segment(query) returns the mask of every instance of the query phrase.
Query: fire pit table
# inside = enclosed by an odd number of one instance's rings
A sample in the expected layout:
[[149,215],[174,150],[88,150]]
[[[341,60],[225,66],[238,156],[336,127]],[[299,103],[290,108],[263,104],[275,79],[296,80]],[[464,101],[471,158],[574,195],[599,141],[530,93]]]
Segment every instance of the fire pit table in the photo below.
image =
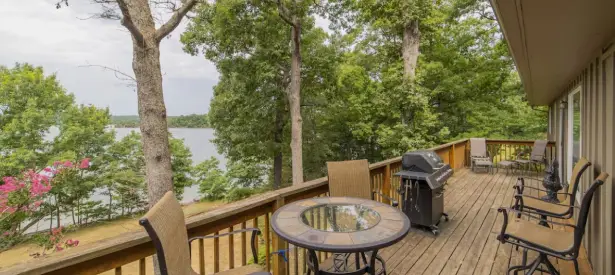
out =
[[[341,271],[347,275],[362,274],[376,274],[376,262],[378,250],[389,246],[401,240],[408,234],[410,227],[410,222],[406,215],[394,207],[378,202],[364,199],[345,197],[323,197],[298,201],[284,206],[276,211],[272,216],[271,227],[278,236],[296,246],[306,248],[308,252],[308,267],[315,275],[339,274],[319,268],[319,260],[315,251],[338,253],[355,253],[355,271]],[[359,257],[363,260],[362,266]]]

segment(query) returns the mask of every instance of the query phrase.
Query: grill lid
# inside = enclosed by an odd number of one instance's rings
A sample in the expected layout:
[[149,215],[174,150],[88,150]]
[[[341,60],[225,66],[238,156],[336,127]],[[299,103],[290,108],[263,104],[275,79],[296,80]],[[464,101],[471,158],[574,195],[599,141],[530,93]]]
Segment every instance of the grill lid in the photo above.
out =
[[430,174],[434,173],[445,165],[442,160],[434,151],[424,150],[420,151],[416,151],[410,152],[405,153],[402,158],[402,170],[407,171],[426,173]]

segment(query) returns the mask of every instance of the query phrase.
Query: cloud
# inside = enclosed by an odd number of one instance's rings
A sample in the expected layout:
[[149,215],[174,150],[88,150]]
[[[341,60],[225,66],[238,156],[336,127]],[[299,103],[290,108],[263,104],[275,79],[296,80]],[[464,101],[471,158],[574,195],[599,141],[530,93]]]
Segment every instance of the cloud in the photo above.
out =
[[[59,9],[54,8],[56,0],[1,0],[0,5],[0,65],[10,66],[18,62],[25,62],[44,67],[47,73],[56,73],[61,83],[69,92],[74,93],[79,103],[92,104],[101,107],[109,107],[113,114],[137,114],[137,98],[133,89],[124,85],[110,72],[95,68],[81,66],[89,64],[105,65],[132,74],[132,44],[130,36],[118,21],[95,19],[83,20],[100,10],[99,6],[84,0],[69,1],[70,6]],[[183,52],[179,37],[187,22],[183,22],[170,36],[161,42],[161,62],[166,103],[169,115],[175,115],[206,112],[213,94],[212,89],[219,76],[213,64],[201,57],[193,57]]]

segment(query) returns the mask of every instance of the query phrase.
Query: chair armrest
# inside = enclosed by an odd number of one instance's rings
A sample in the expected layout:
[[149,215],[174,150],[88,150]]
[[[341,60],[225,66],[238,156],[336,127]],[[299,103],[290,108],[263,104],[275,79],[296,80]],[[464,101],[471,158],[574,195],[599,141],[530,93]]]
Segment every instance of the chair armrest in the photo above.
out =
[[391,201],[391,205],[394,207],[397,207],[399,204],[400,203],[389,196],[385,195],[378,191],[374,191],[371,193],[376,194]]
[[[522,194],[514,194],[515,198],[520,197],[524,197],[531,198],[539,200],[541,200],[543,199],[534,196]],[[557,203],[546,201],[543,200],[544,202],[555,205],[563,206],[568,207],[572,207],[569,205],[559,203]],[[555,193],[558,194],[566,194],[570,196],[570,194],[566,193]],[[574,208],[581,209],[577,206],[573,206],[575,205],[571,206]]]
[[510,208],[502,208],[502,207],[497,210],[499,213],[503,213],[503,221],[500,233],[496,238],[498,240],[503,244],[504,244],[506,240],[506,235],[505,237],[506,230],[508,223],[508,219],[509,215],[508,214],[508,209]]
[[256,239],[257,235],[261,235],[261,230],[258,228],[244,228],[246,229],[237,230],[220,234],[209,236],[198,236],[190,238],[188,241],[190,252],[191,250],[191,243],[195,240],[213,239],[231,235],[247,232],[252,232],[251,237],[251,248],[254,260],[254,263],[258,264],[258,254],[255,247]]
[[551,221],[541,218],[540,215],[545,215],[542,213],[540,213],[532,211],[519,211],[511,208],[507,208],[506,207],[507,211],[517,213],[517,214],[526,216],[539,221],[543,221],[548,223],[557,225],[566,226],[574,228],[576,228],[576,226],[571,224],[552,221]]

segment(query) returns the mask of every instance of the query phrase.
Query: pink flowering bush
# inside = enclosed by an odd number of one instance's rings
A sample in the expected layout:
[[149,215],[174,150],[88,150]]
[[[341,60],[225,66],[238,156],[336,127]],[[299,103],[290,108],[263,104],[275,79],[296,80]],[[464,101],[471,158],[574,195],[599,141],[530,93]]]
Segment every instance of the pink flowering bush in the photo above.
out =
[[78,246],[79,242],[80,241],[71,239],[64,240],[64,227],[59,227],[51,230],[51,232],[38,234],[33,238],[36,244],[43,248],[43,252],[34,254],[32,255],[36,257],[43,255],[48,251],[54,251],[58,252],[69,248]]
[[0,231],[3,236],[13,235],[19,225],[36,211],[37,211],[43,202],[45,196],[52,188],[50,177],[34,172],[33,170],[28,170],[18,177],[3,177],[4,184],[0,186]]
[[[47,214],[47,209],[44,213],[39,211],[45,201],[49,202],[48,198],[55,195],[55,200],[50,200],[57,202],[61,193],[66,192],[62,187],[68,181],[73,181],[80,170],[86,169],[90,167],[90,159],[86,158],[77,163],[69,161],[55,161],[52,167],[47,167],[38,173],[33,170],[29,170],[16,177],[3,177],[0,186],[0,250],[13,245],[21,239],[25,229],[18,227],[26,221],[30,219],[41,219],[43,215]],[[61,248],[73,246],[74,242],[72,241],[67,244],[62,244]],[[45,204],[48,210],[51,206],[58,210],[58,205],[54,205]]]

